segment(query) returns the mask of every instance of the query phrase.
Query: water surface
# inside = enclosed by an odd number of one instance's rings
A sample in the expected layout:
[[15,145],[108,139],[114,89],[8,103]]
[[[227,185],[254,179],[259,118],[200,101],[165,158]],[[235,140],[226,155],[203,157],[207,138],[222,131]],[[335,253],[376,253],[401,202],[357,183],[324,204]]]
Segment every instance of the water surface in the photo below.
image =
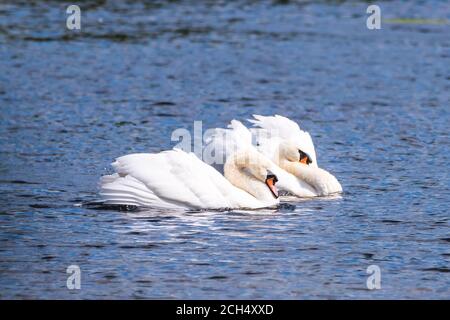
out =
[[[450,9],[447,1],[379,2],[386,22],[379,31],[366,29],[366,2],[240,2],[164,1],[145,4],[116,1],[82,1],[82,31],[70,31],[65,28],[65,5],[55,1],[1,2],[0,16],[0,298],[100,298],[242,298],[311,299],[450,298],[449,176],[450,32]],[[194,120],[202,120],[204,129],[226,125],[232,118],[245,119],[255,113],[267,115],[278,113],[296,120],[313,135],[320,165],[337,176],[346,192],[339,198],[322,198],[294,202],[294,206],[252,214],[237,212],[121,211],[82,205],[97,200],[98,177],[111,171],[109,165],[115,157],[134,152],[156,152],[172,147],[171,134],[175,128],[192,129]],[[66,289],[66,266],[78,264],[82,272],[82,290]],[[367,267],[374,264],[381,268],[382,290],[367,290]],[[414,23],[414,19],[438,19],[444,23]]]

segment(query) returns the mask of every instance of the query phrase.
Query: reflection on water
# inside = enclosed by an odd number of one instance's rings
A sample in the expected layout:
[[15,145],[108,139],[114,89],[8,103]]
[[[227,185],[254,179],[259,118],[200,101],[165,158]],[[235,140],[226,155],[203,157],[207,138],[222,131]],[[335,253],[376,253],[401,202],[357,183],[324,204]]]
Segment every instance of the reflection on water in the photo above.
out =
[[[449,21],[449,6],[445,2],[423,1],[417,3],[381,2],[383,18],[389,19],[378,32],[365,29],[365,2],[328,2],[310,3],[290,1],[239,2],[158,1],[144,4],[118,1],[82,1],[82,31],[74,32],[65,29],[65,4],[52,1],[0,3],[0,116],[0,298],[448,298],[450,292],[449,265],[449,159],[448,138],[450,77],[449,24],[403,23],[409,19]],[[159,151],[171,147],[170,134],[176,128],[192,129],[193,120],[203,120],[203,129],[224,125],[233,118],[246,119],[254,113],[267,115],[278,113],[298,121],[313,135],[320,165],[337,175],[345,190],[343,197],[295,201],[274,210],[255,212],[166,211],[117,209],[79,205],[97,200],[98,177],[110,171],[109,163],[117,156],[133,152]],[[66,267],[73,264],[81,266],[82,290],[70,292],[66,287]],[[382,268],[381,290],[366,290],[366,268],[373,263]]]

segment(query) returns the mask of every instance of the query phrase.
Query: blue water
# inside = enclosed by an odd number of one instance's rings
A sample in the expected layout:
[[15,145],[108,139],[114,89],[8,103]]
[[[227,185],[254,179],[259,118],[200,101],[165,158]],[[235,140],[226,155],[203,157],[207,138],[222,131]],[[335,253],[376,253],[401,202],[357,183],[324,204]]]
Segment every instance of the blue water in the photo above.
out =
[[[241,0],[236,2],[162,1],[147,5],[117,1],[81,1],[82,30],[70,31],[65,28],[65,5],[54,1],[4,2],[0,3],[0,298],[27,298],[98,299],[115,298],[269,298],[286,299],[409,298],[448,299],[450,295],[449,169],[450,75],[450,6],[447,1],[378,1],[382,11],[382,30],[366,29],[366,2],[258,2]],[[125,211],[87,205],[97,199],[97,178],[111,171],[109,165],[115,157],[134,152],[155,152],[172,147],[171,132],[178,128],[192,129],[194,120],[202,120],[204,129],[226,125],[232,118],[245,119],[254,114],[281,114],[297,121],[313,135],[320,165],[337,176],[345,191],[341,198],[323,198],[294,202],[294,206],[255,214],[239,212]],[[66,268],[75,264],[81,268],[81,290],[68,290]],[[381,290],[368,290],[366,268],[375,264],[381,269]],[[431,21],[392,21],[397,18],[435,19]]]

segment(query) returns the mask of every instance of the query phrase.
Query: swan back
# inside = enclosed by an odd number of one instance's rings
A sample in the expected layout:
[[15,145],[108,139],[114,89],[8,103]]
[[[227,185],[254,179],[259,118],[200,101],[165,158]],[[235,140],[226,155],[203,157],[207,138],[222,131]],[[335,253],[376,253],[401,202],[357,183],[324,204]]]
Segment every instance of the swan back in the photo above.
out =
[[168,208],[179,207],[205,209],[243,208],[260,208],[275,204],[254,197],[252,194],[235,186],[216,170],[199,159],[192,153],[187,153],[179,149],[175,149],[155,154],[131,154],[118,158],[112,165],[117,173],[102,177],[100,184],[101,189],[100,193],[107,204],[119,204]]

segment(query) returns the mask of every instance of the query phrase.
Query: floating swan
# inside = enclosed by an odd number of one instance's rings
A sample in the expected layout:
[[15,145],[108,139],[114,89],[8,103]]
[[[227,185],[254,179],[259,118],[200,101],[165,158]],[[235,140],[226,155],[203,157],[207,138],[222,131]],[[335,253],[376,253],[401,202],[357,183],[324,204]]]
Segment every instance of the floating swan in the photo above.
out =
[[175,149],[155,154],[142,153],[123,156],[118,158],[112,165],[116,173],[102,177],[100,182],[101,188],[100,194],[104,200],[105,204],[113,204],[167,208],[179,207],[201,209],[253,209],[276,206],[279,202],[277,189],[275,185],[278,177],[269,169],[274,165],[258,152],[251,149],[241,150],[228,158],[224,167],[224,176],[211,166],[203,162],[192,153],[187,153],[179,149]]
[[[252,150],[253,153],[259,153],[259,157],[265,158],[267,162],[270,162],[271,170],[278,178],[277,186],[279,189],[299,197],[313,197],[318,195],[316,191],[313,187],[281,168],[269,158],[273,156],[273,150],[262,150],[257,150],[252,144],[252,134],[239,120],[232,120],[226,129],[221,128],[217,128],[212,131],[210,135],[205,138],[206,145],[204,152],[204,156],[208,154],[205,150],[209,150],[215,154],[214,161],[220,160],[220,163],[211,163],[220,171],[224,173],[224,167],[219,164],[228,161],[229,157],[240,150]],[[270,157],[265,156],[265,151]]]
[[249,120],[258,128],[248,129],[239,121],[232,120],[227,129],[217,128],[211,136],[206,139],[215,151],[221,153],[225,159],[236,150],[252,147],[252,140],[256,139],[256,148],[262,156],[267,156],[273,162],[272,167],[279,180],[278,185],[279,189],[299,197],[310,197],[327,195],[343,191],[342,187],[333,175],[318,167],[313,143],[309,133],[302,131],[296,123],[287,118],[279,116],[271,117],[265,117],[256,115],[254,120]]
[[277,115],[273,116],[267,116],[253,115],[254,119],[249,120],[256,128],[252,129],[252,133],[257,137],[257,147],[260,152],[270,156],[272,160],[281,168],[315,188],[317,195],[325,195],[342,192],[342,187],[336,178],[331,174],[325,170],[318,167],[315,149],[313,142],[309,133],[300,129],[299,125],[293,121],[285,117]]

